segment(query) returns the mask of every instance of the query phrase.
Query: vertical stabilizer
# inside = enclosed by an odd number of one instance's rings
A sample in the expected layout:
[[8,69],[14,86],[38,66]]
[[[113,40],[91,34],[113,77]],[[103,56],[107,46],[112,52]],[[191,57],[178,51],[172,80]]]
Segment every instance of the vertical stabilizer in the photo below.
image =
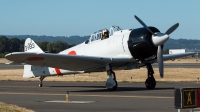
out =
[[[25,40],[24,47],[24,52],[32,52],[39,53],[43,53],[43,51],[32,39],[28,38]],[[36,76],[38,73],[33,72],[33,69],[38,67],[40,66],[28,65],[24,65],[24,72],[23,77],[26,78],[31,78],[36,77]]]
[[43,53],[43,51],[32,39],[28,38],[27,38],[24,45],[24,52],[32,52]]

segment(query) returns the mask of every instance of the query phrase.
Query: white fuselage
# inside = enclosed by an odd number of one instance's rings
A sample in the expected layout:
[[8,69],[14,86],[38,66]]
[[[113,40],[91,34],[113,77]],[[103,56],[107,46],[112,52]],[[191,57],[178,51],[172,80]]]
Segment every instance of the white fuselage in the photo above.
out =
[[[134,62],[135,60],[132,56],[128,48],[128,46],[127,42],[129,38],[130,30],[120,30],[122,31],[117,31],[113,33],[113,35],[108,38],[103,40],[99,39],[94,41],[90,41],[87,43],[84,42],[80,44],[65,50],[60,52],[59,54],[74,55],[94,56],[101,57],[108,57],[112,59],[112,62],[110,63],[116,63],[120,61],[126,61],[130,62],[130,61]],[[56,68],[48,67],[44,67],[29,65],[25,65],[24,68],[24,73],[23,77],[30,78],[30,77],[45,76],[54,75],[58,75],[75,74],[84,73],[84,71],[73,71]]]
[[128,48],[127,42],[129,38],[130,31],[128,30],[121,30],[123,31],[118,31],[113,34],[113,35],[106,39],[102,40],[101,39],[87,43],[87,44],[84,42],[78,45],[60,52],[60,54],[70,54],[71,51],[75,51],[76,53],[76,55],[95,56],[115,58],[132,58],[132,57]]

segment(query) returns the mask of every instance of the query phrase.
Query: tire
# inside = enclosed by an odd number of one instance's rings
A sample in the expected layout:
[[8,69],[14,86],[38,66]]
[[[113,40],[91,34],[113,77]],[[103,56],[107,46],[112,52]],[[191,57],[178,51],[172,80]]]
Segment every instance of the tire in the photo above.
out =
[[146,88],[149,89],[154,89],[156,85],[156,81],[154,77],[150,77],[146,79],[145,84]]
[[115,91],[117,89],[118,85],[117,81],[115,80],[114,80],[116,84],[113,88],[106,88],[110,91]]
[[42,84],[39,84],[39,87],[42,87]]

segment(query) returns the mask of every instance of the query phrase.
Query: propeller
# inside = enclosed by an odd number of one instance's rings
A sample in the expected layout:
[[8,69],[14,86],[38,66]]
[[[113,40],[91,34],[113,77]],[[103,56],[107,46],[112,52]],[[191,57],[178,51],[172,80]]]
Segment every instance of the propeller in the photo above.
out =
[[146,25],[142,20],[135,15],[135,17],[139,22],[139,23],[143,25],[141,26],[143,26],[152,34],[154,34]]
[[163,78],[164,76],[163,57],[162,47],[161,47],[169,38],[169,34],[171,34],[175,29],[176,31],[176,29],[179,25],[179,23],[177,23],[170,27],[165,33],[155,32],[154,34],[153,30],[152,32],[148,26],[147,28],[147,25],[139,18],[135,15],[136,20],[147,30],[152,34],[152,41],[154,45],[154,46],[158,46],[157,53],[157,60],[159,69],[160,77]]
[[163,58],[162,47],[160,46],[158,46],[157,55],[157,60],[159,69],[160,77],[163,78],[164,76],[163,62]]
[[179,25],[179,23],[177,23],[175,24],[166,31],[165,34],[169,34],[168,35],[172,33]]

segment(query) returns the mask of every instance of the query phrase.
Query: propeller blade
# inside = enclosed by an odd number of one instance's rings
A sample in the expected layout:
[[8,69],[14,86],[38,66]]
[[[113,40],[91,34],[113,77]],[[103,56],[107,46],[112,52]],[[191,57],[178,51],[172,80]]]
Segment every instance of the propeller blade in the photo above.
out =
[[145,27],[151,34],[154,34],[146,25],[142,20],[135,15],[135,17],[141,25]]
[[164,76],[164,70],[163,67],[164,69],[163,64],[163,58],[162,47],[160,46],[158,46],[157,55],[157,60],[159,69],[160,77],[163,78]]
[[175,24],[166,31],[165,34],[169,35],[170,34],[175,30],[176,30],[176,29],[179,25],[179,23],[177,23]]

